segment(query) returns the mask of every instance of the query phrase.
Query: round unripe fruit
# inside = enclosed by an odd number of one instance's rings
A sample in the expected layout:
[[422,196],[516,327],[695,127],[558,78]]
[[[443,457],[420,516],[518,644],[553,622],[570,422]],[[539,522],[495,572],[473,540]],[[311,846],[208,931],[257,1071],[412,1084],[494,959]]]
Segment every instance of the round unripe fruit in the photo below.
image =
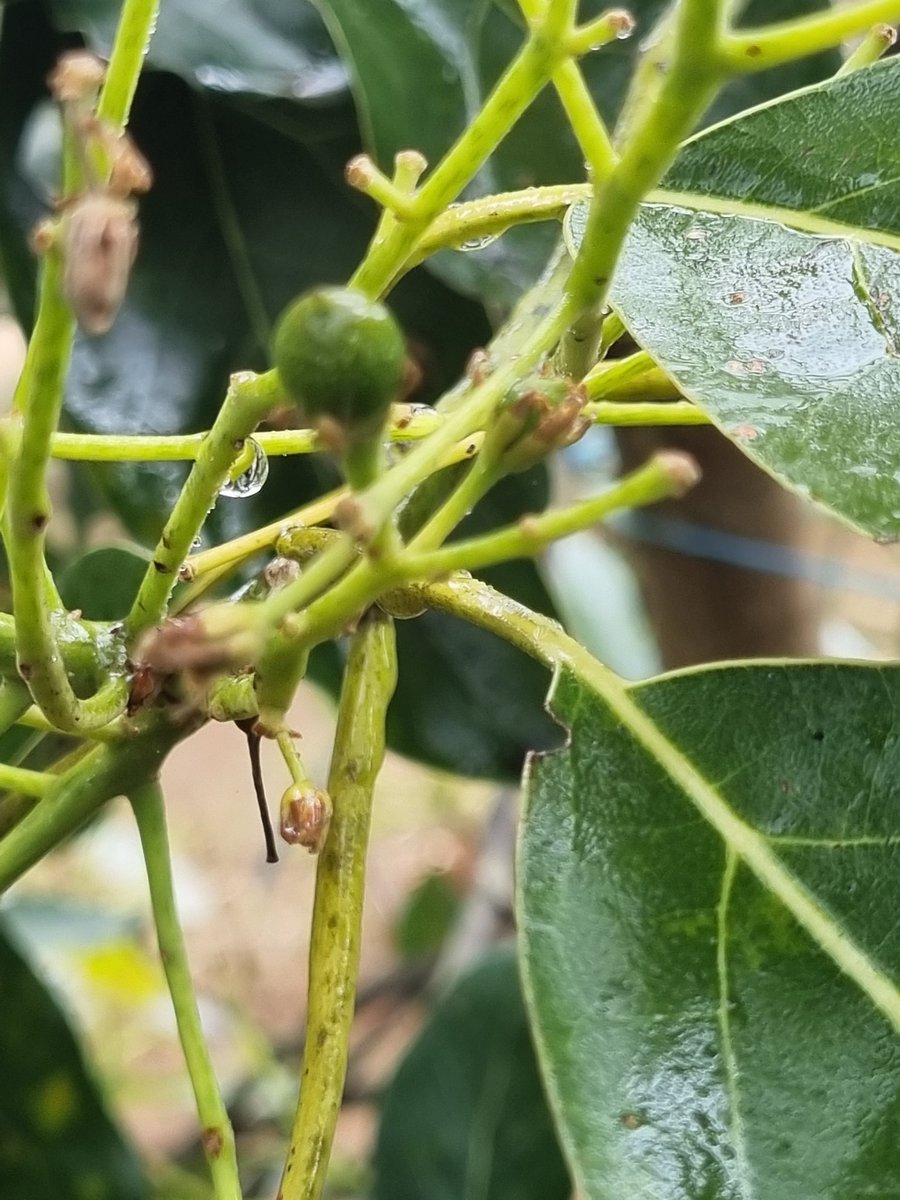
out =
[[312,427],[326,419],[339,425],[343,435],[352,443],[367,439],[381,431],[390,403],[396,399],[402,382],[406,357],[405,341],[397,322],[386,307],[347,288],[323,287],[305,293],[285,310],[278,322],[273,345],[274,364],[286,392]]

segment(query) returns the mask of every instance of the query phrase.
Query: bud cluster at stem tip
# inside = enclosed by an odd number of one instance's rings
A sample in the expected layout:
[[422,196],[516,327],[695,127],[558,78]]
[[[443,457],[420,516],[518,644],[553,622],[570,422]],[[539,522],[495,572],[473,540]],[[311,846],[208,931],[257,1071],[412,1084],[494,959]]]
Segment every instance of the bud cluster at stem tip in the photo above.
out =
[[516,473],[529,469],[553,452],[580,439],[590,426],[590,421],[582,413],[587,400],[584,388],[567,378],[532,376],[512,388],[500,403],[486,432],[482,453],[496,460],[499,469],[506,473]]

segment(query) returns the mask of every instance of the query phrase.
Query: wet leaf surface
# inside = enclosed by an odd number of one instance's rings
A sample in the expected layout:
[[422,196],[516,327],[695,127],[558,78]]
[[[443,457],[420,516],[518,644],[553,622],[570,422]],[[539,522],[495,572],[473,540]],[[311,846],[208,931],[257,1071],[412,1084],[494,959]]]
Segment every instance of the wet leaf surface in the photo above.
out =
[[[874,538],[893,541],[900,531],[900,442],[897,435],[896,402],[900,385],[900,153],[887,127],[900,99],[900,71],[894,59],[717,126],[689,143],[632,230],[612,294],[634,336],[745,453],[779,480]],[[569,232],[577,244],[584,213],[572,213]]]
[[895,1032],[864,991],[840,972],[832,955],[841,938],[849,938],[867,957],[874,977],[889,981],[900,969],[897,801],[900,760],[900,670],[881,667],[763,664],[688,672],[636,686],[630,694],[740,820],[757,831],[828,920],[829,942],[817,944],[740,860],[741,842],[725,844],[655,757],[639,746],[583,680],[563,674],[553,697],[553,710],[572,731],[567,749],[532,763],[520,864],[520,927],[524,942],[526,988],[543,1070],[571,1162],[587,1200],[640,1196],[652,1200],[813,1200],[892,1195],[900,1186],[895,1134],[900,1078]]

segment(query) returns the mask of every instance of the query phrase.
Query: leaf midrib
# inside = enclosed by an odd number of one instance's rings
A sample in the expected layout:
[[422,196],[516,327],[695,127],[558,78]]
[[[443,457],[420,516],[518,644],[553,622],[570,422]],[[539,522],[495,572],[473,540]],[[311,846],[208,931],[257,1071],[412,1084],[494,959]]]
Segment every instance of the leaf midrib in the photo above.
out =
[[877,229],[869,229],[822,217],[813,212],[775,205],[695,192],[660,188],[648,194],[645,201],[646,205],[667,206],[696,211],[776,223],[806,234],[843,239],[900,251],[900,235]]

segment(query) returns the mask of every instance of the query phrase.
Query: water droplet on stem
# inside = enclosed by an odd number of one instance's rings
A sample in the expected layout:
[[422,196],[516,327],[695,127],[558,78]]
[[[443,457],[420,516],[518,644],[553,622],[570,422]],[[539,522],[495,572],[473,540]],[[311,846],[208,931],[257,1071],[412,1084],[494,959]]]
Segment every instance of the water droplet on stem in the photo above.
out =
[[228,479],[222,486],[219,492],[220,496],[230,498],[245,498],[250,497],[258,493],[266,481],[269,470],[268,460],[265,452],[256,440],[248,437],[247,444],[251,449],[253,457],[249,465],[236,476]]

